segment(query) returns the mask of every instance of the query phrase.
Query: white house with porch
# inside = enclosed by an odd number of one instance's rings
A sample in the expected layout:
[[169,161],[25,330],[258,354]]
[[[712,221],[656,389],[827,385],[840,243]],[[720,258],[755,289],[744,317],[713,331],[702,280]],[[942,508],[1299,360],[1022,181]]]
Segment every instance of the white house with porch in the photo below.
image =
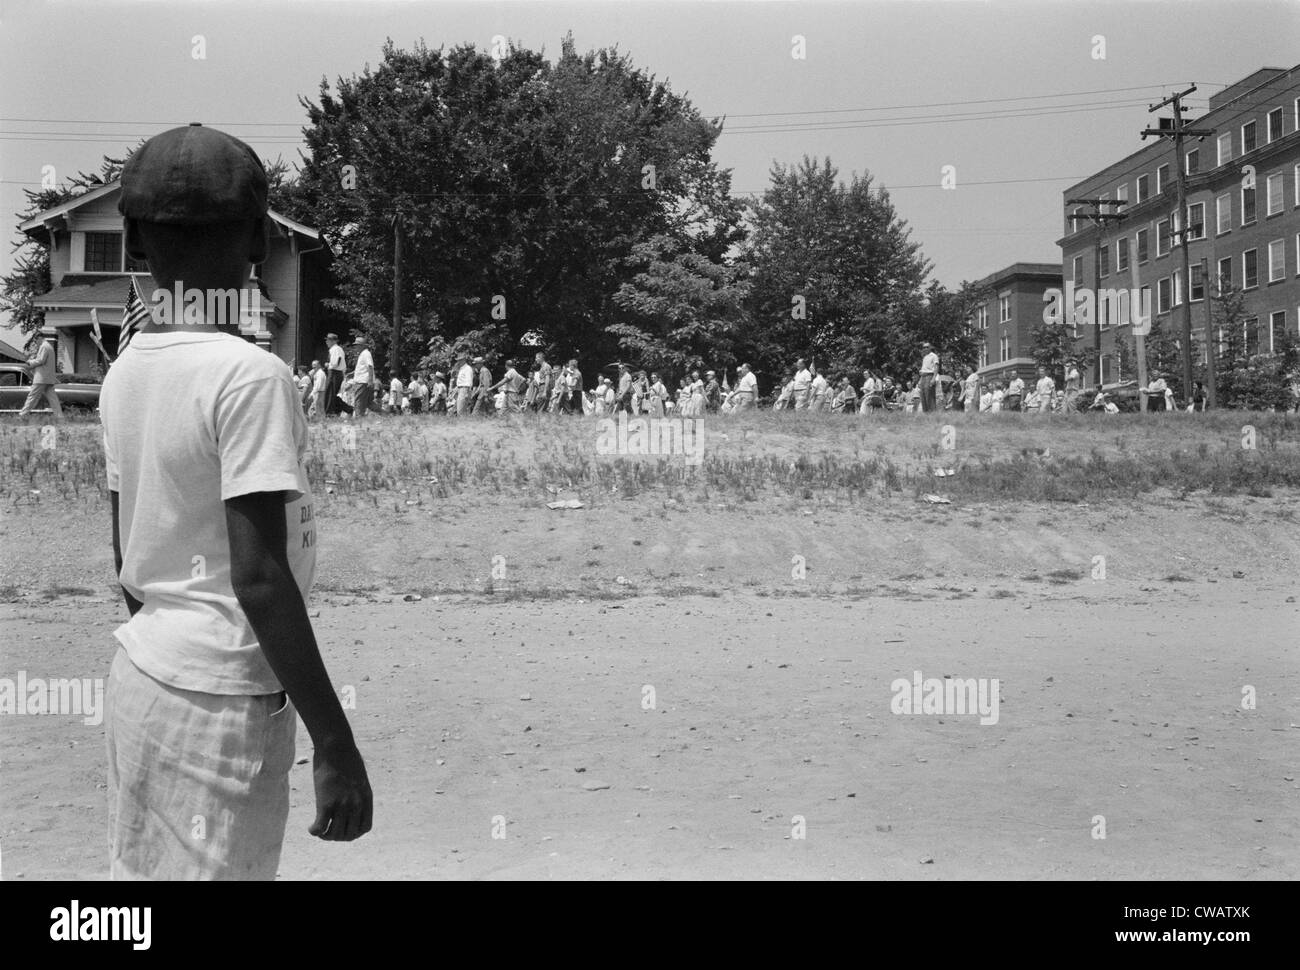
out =
[[[119,182],[115,181],[96,188],[72,200],[43,211],[19,226],[20,231],[49,246],[52,289],[34,300],[34,305],[44,311],[45,324],[58,330],[57,351],[60,372],[87,372],[108,365],[92,339],[91,310],[97,311],[105,350],[114,356],[131,276],[137,277],[139,291],[147,297],[155,287],[146,266],[131,259],[125,251],[123,220],[117,209]],[[321,299],[329,294],[328,264],[332,254],[318,232],[271,210],[271,240],[266,262],[253,268],[249,285],[260,288],[256,309],[242,315],[239,326],[242,335],[292,365],[309,362],[324,344]]]

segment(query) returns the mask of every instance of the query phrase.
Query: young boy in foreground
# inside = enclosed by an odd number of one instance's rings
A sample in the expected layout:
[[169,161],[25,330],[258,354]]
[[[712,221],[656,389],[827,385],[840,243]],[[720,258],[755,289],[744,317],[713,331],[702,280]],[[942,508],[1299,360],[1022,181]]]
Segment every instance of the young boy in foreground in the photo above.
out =
[[[316,816],[308,831],[328,841],[351,841],[371,830],[372,796],[363,762],[321,659],[304,603],[316,569],[313,500],[302,462],[307,442],[306,420],[287,364],[223,328],[237,324],[237,309],[206,297],[197,313],[160,303],[104,379],[101,402],[115,561],[131,618],[114,632],[120,644],[110,672],[107,725],[111,870],[114,879],[274,879],[287,821],[297,715],[301,716],[313,742]],[[124,166],[120,202],[129,254],[146,262],[158,289],[207,295],[249,287],[250,266],[267,256],[267,179],[260,161],[246,144],[215,130],[194,125],[164,132],[141,145]],[[218,319],[208,319],[204,308],[216,306]]]

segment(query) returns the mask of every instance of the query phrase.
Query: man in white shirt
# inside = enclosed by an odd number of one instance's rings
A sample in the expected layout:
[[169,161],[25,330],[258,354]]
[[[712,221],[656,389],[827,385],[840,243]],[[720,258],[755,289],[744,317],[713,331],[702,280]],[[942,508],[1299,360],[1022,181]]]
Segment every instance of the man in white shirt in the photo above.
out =
[[312,399],[312,405],[308,413],[309,418],[324,419],[326,412],[326,397],[328,385],[328,376],[326,371],[319,360],[313,360],[311,375],[312,383],[311,395]]
[[800,358],[796,361],[792,392],[793,410],[805,410],[809,408],[813,373],[808,367],[804,359]]
[[[106,727],[111,874],[117,879],[274,879],[287,821],[296,720],[300,714],[313,740],[316,817],[308,832],[325,840],[350,841],[368,832],[372,823],[372,795],[362,760],[317,646],[305,604],[315,569],[316,534],[312,496],[304,464],[308,431],[289,369],[281,360],[210,322],[162,323],[151,319],[132,337],[131,354],[119,357],[102,384],[101,415],[115,563],[130,619],[114,632],[120,646],[111,667]],[[123,167],[119,200],[128,254],[147,263],[157,288],[215,293],[247,286],[250,264],[263,261],[268,250],[267,181],[261,162],[246,144],[213,129],[193,125],[164,132],[139,146]]]
[[475,370],[464,354],[457,357],[455,384],[455,412],[458,417],[466,416],[470,413],[472,389],[474,384]]
[[828,408],[831,389],[829,383],[823,374],[817,373],[813,378],[810,387],[811,400],[808,408],[813,411],[823,411]]
[[326,415],[336,415],[340,413],[351,413],[352,408],[338,396],[343,385],[347,368],[346,357],[337,334],[331,332],[326,335],[326,342],[328,350],[327,365]]
[[749,365],[745,363],[738,368],[739,377],[736,388],[731,395],[732,410],[747,410],[756,407],[758,392],[757,380]]
[[1048,375],[1046,368],[1040,367],[1038,372],[1039,376],[1035,389],[1039,400],[1038,413],[1043,414],[1050,410],[1055,397],[1055,383],[1053,378]]
[[406,390],[412,415],[422,413],[425,399],[428,393],[428,386],[424,383],[423,374],[417,372],[412,378]]
[[[1008,409],[1018,411],[1022,409],[1025,385],[1024,380],[1017,375],[1013,377],[1005,391],[1004,403]],[[1008,398],[1013,400],[1009,402],[1005,401]]]
[[60,421],[62,417],[62,409],[55,390],[57,381],[54,349],[52,339],[57,332],[54,328],[43,328],[37,349],[31,357],[27,358],[26,365],[31,371],[33,383],[22,408],[19,413],[19,418],[26,418],[34,408],[43,401],[47,402],[52,414],[52,421]]
[[939,368],[939,357],[929,342],[923,342],[922,347],[924,354],[920,370],[919,393],[921,411],[930,412],[937,410],[936,399],[936,384]]
[[363,420],[367,411],[371,409],[374,395],[375,371],[373,358],[368,345],[368,338],[363,334],[356,338],[353,345],[360,348],[353,374],[356,395],[353,406],[353,417],[358,421]]
[[441,371],[435,371],[433,381],[430,387],[430,398],[429,409],[431,413],[447,413],[447,388],[445,376]]

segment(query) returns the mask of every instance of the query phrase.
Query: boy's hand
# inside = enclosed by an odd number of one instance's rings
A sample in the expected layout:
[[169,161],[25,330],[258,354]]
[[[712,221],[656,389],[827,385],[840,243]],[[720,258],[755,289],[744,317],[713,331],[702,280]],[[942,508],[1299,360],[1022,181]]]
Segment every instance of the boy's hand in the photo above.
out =
[[347,743],[315,750],[313,771],[317,810],[317,817],[309,828],[309,834],[327,841],[352,841],[369,832],[372,827],[372,794],[363,761],[354,743]]

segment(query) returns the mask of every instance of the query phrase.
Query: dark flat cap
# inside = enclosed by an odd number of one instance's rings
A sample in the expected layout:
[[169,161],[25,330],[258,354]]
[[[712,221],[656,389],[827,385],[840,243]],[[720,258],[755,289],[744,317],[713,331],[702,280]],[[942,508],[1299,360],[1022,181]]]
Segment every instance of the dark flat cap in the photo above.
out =
[[254,151],[245,143],[224,132],[194,123],[188,126],[171,129],[149,139],[130,156],[123,169],[118,209],[123,216],[149,222],[182,225],[202,225],[263,217],[267,211],[268,180],[263,165]]

